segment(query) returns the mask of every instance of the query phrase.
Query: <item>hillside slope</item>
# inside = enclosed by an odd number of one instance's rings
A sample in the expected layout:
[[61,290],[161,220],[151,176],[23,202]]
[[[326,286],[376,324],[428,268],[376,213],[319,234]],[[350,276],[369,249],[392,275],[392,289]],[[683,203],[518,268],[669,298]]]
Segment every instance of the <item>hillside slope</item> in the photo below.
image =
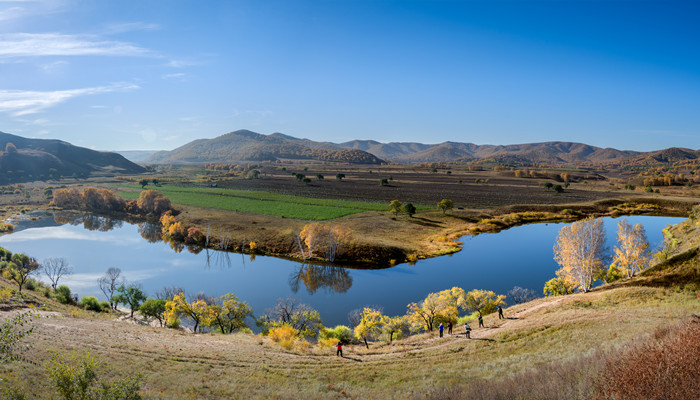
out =
[[86,177],[94,173],[129,174],[145,172],[144,168],[128,160],[119,154],[110,152],[101,152],[73,145],[60,140],[32,139],[0,132],[0,150],[5,150],[0,153],[0,184],[28,181],[40,179],[57,179],[61,177]]

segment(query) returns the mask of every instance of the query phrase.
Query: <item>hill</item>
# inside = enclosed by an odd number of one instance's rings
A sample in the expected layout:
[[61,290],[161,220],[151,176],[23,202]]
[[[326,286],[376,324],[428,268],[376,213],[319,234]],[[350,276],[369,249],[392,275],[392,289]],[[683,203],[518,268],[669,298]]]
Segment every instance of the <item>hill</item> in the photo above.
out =
[[371,154],[360,150],[343,148],[330,144],[326,144],[303,139],[297,139],[281,134],[264,135],[246,130],[239,130],[211,139],[201,139],[191,142],[171,151],[158,152],[147,159],[146,162],[159,164],[166,163],[220,163],[273,161],[284,159],[358,163],[356,164],[380,164],[382,160]]
[[60,140],[40,139],[32,139],[0,132],[0,149],[6,150],[0,153],[0,184],[29,181],[40,179],[58,179],[62,177],[87,177],[92,174],[98,173],[107,174],[131,174],[145,172],[144,168],[128,160],[119,154],[110,152],[102,152],[76,146]]

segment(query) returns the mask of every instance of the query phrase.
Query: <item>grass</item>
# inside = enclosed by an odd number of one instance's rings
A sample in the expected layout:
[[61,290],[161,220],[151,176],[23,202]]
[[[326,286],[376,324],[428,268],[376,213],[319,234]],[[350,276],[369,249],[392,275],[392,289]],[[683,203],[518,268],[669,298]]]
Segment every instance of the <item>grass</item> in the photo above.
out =
[[[325,199],[288,195],[266,192],[230,189],[187,187],[165,185],[154,188],[166,196],[175,204],[249,213],[308,220],[327,220],[367,211],[388,211],[388,203]],[[119,188],[130,190],[117,193],[127,199],[137,199],[140,193],[134,190],[140,189],[139,185],[123,185]]]

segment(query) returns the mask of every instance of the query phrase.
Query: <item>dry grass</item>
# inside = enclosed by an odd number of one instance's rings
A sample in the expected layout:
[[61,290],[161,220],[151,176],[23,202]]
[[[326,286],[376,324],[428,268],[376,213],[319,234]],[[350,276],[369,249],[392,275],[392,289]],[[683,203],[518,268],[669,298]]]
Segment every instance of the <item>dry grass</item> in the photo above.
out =
[[[657,327],[685,318],[699,307],[695,295],[657,288],[632,287],[596,291],[588,294],[542,299],[505,309],[506,321],[490,315],[485,318],[486,328],[473,330],[471,341],[458,334],[439,339],[436,333],[416,335],[390,344],[373,342],[367,350],[362,344],[344,347],[345,358],[335,357],[333,349],[322,348],[285,350],[267,338],[246,334],[222,335],[205,334],[193,335],[173,330],[136,325],[88,313],[76,318],[66,309],[39,320],[26,356],[37,364],[19,363],[0,365],[0,374],[27,390],[45,385],[46,378],[40,365],[54,351],[89,351],[105,364],[100,374],[111,378],[124,376],[137,371],[144,373],[143,395],[148,399],[226,398],[341,398],[432,397],[434,393],[452,393],[457,397],[473,383],[475,388],[488,388],[488,382],[513,382],[499,386],[521,387],[522,383],[548,371],[532,372],[534,368],[552,363],[572,363],[571,370],[576,370],[577,360],[595,353],[594,349],[614,349],[638,338],[647,336]],[[581,383],[575,380],[564,393],[579,393]],[[535,398],[548,389],[535,385],[531,389]],[[551,376],[553,386],[565,382]]]

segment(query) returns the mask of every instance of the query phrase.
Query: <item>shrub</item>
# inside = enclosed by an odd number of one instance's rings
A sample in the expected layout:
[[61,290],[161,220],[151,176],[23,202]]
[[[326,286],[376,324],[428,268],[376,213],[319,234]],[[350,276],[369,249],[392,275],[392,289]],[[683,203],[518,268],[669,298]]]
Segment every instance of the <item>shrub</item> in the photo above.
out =
[[73,302],[71,291],[69,287],[65,285],[59,285],[54,292],[54,298],[58,301],[63,304],[72,304]]
[[299,331],[291,326],[286,324],[281,325],[270,329],[268,335],[273,341],[277,343],[282,347],[288,350],[292,349],[295,345],[298,340]]
[[91,311],[101,312],[102,311],[102,307],[100,303],[96,297],[92,296],[83,296],[80,302],[80,306],[85,309]]
[[320,339],[334,339],[336,344],[339,340],[344,343],[348,343],[352,341],[353,336],[353,332],[349,327],[342,325],[338,325],[331,329],[324,327],[320,329],[319,333]]
[[6,287],[7,288],[4,288],[0,289],[0,303],[3,303],[8,301],[12,296],[12,291],[11,289]]

